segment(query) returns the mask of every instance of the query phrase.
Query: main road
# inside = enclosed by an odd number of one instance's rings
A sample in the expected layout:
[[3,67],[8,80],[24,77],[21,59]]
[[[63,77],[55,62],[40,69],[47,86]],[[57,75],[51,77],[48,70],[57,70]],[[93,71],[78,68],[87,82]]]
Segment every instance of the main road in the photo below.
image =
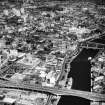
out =
[[70,96],[68,95],[80,97],[90,100],[97,101],[105,101],[105,95],[103,94],[94,93],[90,92],[82,91],[78,90],[70,89],[69,90],[64,88],[65,89],[63,89],[56,87],[47,87],[38,85],[28,84],[21,83],[17,83],[6,81],[0,80],[0,88],[9,89],[21,89],[19,90],[23,89],[22,90],[34,91],[47,92],[54,95],[58,95],[62,96],[60,95]]

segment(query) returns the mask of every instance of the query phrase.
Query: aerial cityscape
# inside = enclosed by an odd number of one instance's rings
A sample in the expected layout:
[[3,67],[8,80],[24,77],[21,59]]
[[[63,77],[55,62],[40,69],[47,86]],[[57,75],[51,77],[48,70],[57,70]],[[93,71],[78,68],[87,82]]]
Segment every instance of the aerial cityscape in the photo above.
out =
[[[93,41],[102,38],[104,39],[105,33],[105,6],[96,4],[91,2],[71,2],[68,0],[66,2],[62,1],[42,0],[44,1],[36,0],[1,0],[0,3],[0,105],[57,105],[60,100],[62,96],[74,96],[84,98],[90,101],[90,105],[105,105],[105,47],[104,43],[95,42]],[[89,57],[88,59],[91,65],[90,74],[91,87],[90,91],[76,90],[72,88],[74,82],[75,82],[72,76],[70,78],[69,74],[71,70],[71,63],[84,49],[89,49],[98,50],[98,53],[93,57],[95,58]]]

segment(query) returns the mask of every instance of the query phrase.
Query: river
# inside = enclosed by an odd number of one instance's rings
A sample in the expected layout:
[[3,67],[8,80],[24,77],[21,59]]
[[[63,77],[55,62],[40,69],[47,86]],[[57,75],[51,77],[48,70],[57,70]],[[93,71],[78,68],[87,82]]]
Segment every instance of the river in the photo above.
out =
[[[69,77],[73,77],[73,84],[72,89],[76,89],[86,91],[90,91],[91,87],[90,88],[91,84],[90,77],[91,79],[90,73],[91,65],[88,59],[88,57],[93,57],[97,54],[98,50],[87,49],[83,49],[83,51],[75,58],[71,64],[71,69],[69,75]],[[70,96],[68,98],[67,96],[63,96],[59,102],[58,105],[82,105],[80,104],[85,105],[90,105],[90,101],[82,98]]]

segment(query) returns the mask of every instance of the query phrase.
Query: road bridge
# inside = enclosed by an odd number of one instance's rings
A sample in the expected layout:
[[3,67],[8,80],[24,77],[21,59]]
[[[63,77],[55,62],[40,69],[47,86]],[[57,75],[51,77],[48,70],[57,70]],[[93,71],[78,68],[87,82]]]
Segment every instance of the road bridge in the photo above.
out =
[[17,83],[6,81],[0,80],[0,88],[11,89],[18,89],[31,91],[35,91],[46,92],[50,93],[54,95],[58,95],[62,96],[60,95],[69,96],[69,95],[74,96],[81,97],[89,100],[96,101],[105,101],[105,95],[103,94],[94,93],[90,92],[82,91],[78,90],[70,89],[69,90],[65,88],[63,89],[56,87],[47,87],[38,85],[28,84],[21,83]]
[[98,43],[92,42],[83,42],[79,44],[79,47],[90,49],[99,49],[100,50],[105,49],[105,44]]

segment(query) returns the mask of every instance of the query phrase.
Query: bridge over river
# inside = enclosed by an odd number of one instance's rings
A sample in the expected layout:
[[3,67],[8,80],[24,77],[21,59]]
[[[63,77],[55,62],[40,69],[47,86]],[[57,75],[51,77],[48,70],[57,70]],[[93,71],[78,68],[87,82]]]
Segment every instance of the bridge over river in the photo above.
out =
[[95,101],[105,101],[105,95],[103,94],[94,93],[90,92],[82,91],[78,90],[70,89],[69,90],[64,88],[65,89],[63,89],[56,87],[52,88],[54,87],[48,87],[36,85],[30,84],[26,84],[22,83],[24,84],[17,83],[6,81],[0,80],[0,88],[5,89],[18,89],[22,90],[20,89],[24,90],[28,91],[26,90],[34,91],[47,92],[51,94],[58,95],[70,96],[68,95],[80,97],[90,100]]

